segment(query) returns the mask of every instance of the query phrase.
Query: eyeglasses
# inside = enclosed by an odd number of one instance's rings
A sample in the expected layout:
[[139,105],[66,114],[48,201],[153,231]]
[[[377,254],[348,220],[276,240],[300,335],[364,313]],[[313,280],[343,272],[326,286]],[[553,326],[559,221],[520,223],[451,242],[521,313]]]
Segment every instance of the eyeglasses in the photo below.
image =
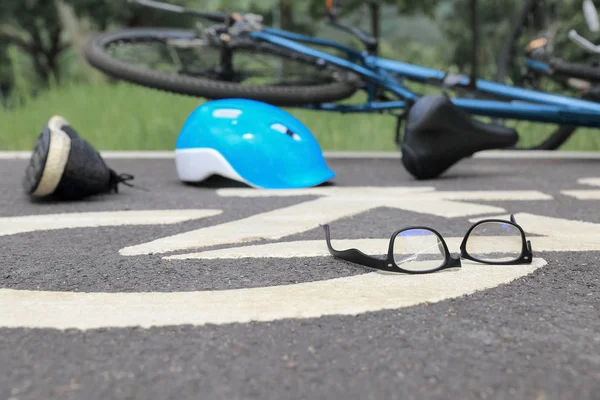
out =
[[331,242],[329,225],[324,225],[327,244],[330,254],[337,258],[371,268],[390,272],[414,274],[430,273],[450,268],[461,268],[461,258],[485,264],[503,265],[530,264],[533,258],[530,241],[526,239],[523,229],[517,224],[512,214],[509,221],[498,219],[487,219],[479,221],[469,228],[464,237],[460,246],[460,256],[451,255],[444,239],[437,231],[429,227],[417,226],[406,227],[393,233],[390,239],[387,256],[383,259],[370,256],[355,248],[343,250],[337,250],[332,247]]

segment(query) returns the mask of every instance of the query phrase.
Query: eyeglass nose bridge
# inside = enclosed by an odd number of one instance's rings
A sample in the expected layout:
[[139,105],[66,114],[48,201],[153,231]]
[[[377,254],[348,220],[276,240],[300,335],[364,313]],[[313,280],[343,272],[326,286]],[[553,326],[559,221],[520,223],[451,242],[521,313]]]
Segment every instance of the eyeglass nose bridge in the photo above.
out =
[[458,255],[449,254],[448,257],[448,261],[447,268],[461,268],[462,266],[461,257]]

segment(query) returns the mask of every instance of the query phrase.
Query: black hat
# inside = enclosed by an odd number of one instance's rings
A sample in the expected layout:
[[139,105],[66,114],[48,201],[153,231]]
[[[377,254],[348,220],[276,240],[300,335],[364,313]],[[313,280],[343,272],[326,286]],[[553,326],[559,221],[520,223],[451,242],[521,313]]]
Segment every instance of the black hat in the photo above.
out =
[[118,192],[118,183],[129,184],[125,181],[133,179],[133,176],[124,174],[120,175],[108,167],[98,151],[87,141],[78,134],[63,117],[55,115],[46,123],[35,144],[32,155],[23,180],[23,186],[27,194],[33,198],[40,198],[49,197],[66,200],[76,200],[97,194]]

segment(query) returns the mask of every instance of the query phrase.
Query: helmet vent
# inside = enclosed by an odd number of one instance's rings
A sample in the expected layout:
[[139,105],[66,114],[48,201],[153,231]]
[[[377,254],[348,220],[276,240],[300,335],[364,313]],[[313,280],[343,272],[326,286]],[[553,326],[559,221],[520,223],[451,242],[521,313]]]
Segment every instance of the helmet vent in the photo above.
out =
[[238,109],[227,108],[224,108],[220,109],[216,109],[212,112],[213,117],[220,118],[227,118],[234,119],[238,117],[242,112],[242,111]]
[[271,124],[271,128],[279,132],[287,135],[298,142],[300,140],[300,136],[285,126],[281,124],[277,123]]

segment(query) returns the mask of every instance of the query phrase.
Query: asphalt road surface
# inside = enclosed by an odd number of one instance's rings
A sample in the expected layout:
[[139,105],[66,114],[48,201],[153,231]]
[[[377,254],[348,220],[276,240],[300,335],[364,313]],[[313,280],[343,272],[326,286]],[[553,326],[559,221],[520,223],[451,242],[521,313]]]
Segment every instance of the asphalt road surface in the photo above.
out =
[[[406,173],[398,159],[331,158],[327,162],[337,174],[330,185],[302,191],[269,193],[214,179],[201,186],[182,185],[177,179],[172,158],[106,159],[113,169],[135,175],[133,183],[145,190],[121,186],[119,193],[73,203],[33,203],[24,196],[21,183],[27,159],[0,159],[0,399],[540,399],[600,399],[600,159],[473,158],[460,163],[438,180],[418,182]],[[477,219],[512,214],[526,231],[535,254],[531,265],[495,266],[464,262],[461,269],[421,276],[380,274],[333,258],[327,253],[321,223],[330,223],[337,247],[359,246],[367,252],[384,254],[391,232],[407,225],[428,225],[442,233],[453,253],[469,226]]]

